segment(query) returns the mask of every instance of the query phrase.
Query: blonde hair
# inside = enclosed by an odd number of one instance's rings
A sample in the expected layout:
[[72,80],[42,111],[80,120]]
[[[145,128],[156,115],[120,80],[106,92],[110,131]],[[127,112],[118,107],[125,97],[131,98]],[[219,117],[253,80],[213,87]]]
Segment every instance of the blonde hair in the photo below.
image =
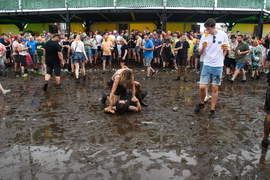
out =
[[80,36],[81,35],[77,35],[75,41],[76,46],[78,46],[79,41],[81,41]]
[[134,80],[134,75],[132,70],[128,69],[126,70],[124,70],[121,75],[120,78],[119,84],[123,85],[123,84],[127,83],[128,84],[133,84]]
[[259,44],[257,40],[258,39],[256,39],[252,41],[252,46],[255,42],[257,47]]
[[122,43],[127,44],[126,40],[123,38],[122,39],[121,37],[120,42],[124,42]]

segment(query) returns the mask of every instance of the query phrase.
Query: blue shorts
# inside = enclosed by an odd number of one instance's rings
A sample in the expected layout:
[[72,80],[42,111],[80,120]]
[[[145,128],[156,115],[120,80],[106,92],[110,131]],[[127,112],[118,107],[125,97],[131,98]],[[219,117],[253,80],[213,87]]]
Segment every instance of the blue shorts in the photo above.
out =
[[200,62],[200,71],[202,71],[203,66],[204,62]]
[[237,62],[236,65],[236,67],[234,68],[239,69],[244,69],[244,67],[243,63]]
[[139,49],[140,46],[136,46],[134,52],[134,54],[140,54]]
[[111,56],[109,54],[108,56],[104,55],[103,56],[103,61],[111,61]]
[[97,51],[99,50],[95,49],[91,49],[91,55],[93,56],[97,56]]
[[74,59],[73,57],[74,62],[81,63],[81,62],[85,62],[85,57],[83,53],[81,52],[75,52],[74,55]]
[[221,81],[223,69],[223,67],[213,67],[205,65],[203,65],[203,66],[200,78],[200,84],[208,84],[209,80],[212,79],[212,84],[215,85],[221,85]]
[[88,58],[91,57],[91,49],[89,50],[85,50],[86,54],[86,55]]

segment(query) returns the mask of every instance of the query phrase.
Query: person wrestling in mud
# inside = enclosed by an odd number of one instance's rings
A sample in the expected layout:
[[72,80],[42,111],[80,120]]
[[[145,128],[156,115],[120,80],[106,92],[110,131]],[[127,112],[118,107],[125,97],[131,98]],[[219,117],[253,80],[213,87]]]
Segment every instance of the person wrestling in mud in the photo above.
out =
[[[117,70],[108,83],[108,85],[110,89],[110,94],[108,95],[104,94],[102,100],[100,101],[104,104],[105,104],[107,99],[109,103],[109,107],[105,108],[105,112],[108,112],[115,113],[115,111],[121,111],[121,107],[125,107],[125,111],[140,111],[141,109],[141,105],[144,106],[148,106],[143,100],[146,95],[146,92],[142,93],[140,82],[134,81],[134,75],[132,70],[126,67],[125,68]],[[131,93],[127,92],[131,89]]]

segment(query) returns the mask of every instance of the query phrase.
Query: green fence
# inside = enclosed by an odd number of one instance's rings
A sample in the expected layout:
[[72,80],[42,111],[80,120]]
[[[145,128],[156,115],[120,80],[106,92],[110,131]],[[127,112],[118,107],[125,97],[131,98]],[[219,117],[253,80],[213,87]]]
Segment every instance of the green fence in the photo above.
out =
[[79,8],[84,7],[114,7],[114,1],[112,0],[68,0],[68,7],[72,8],[81,7]]
[[163,5],[163,0],[117,0],[116,2],[116,6],[121,7],[143,7],[141,6],[146,7],[162,7]]
[[23,0],[21,1],[22,3],[22,9],[42,9],[59,8],[65,8],[65,0]]
[[19,1],[17,0],[0,0],[0,10],[14,10],[19,9]]
[[264,7],[264,0],[218,0],[217,3],[217,7],[226,8],[247,8],[251,9],[255,8],[256,9],[260,9]]
[[214,1],[212,0],[167,0],[167,7],[213,7],[214,5]]

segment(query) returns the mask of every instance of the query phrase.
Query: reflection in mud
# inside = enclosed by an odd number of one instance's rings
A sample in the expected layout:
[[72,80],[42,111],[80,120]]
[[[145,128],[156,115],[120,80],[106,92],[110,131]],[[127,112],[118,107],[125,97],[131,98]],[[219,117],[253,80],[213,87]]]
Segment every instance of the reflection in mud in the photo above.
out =
[[[160,72],[157,76],[149,81],[142,81],[145,74],[141,69],[134,69],[135,79],[141,82],[143,89],[149,91],[146,100],[150,106],[146,108],[140,113],[129,113],[121,116],[104,114],[100,99],[103,93],[108,91],[106,83],[113,73],[102,74],[99,70],[88,71],[87,81],[75,85],[75,80],[67,75],[62,75],[63,89],[57,91],[52,80],[49,84],[49,90],[45,94],[42,90],[43,77],[39,76],[22,79],[9,76],[8,82],[0,78],[4,86],[12,89],[12,93],[7,96],[0,96],[0,179],[151,179],[155,180],[160,179],[266,179],[270,177],[270,152],[260,147],[260,143],[263,133],[263,121],[265,115],[262,111],[264,103],[264,97],[267,86],[264,78],[257,81],[244,83],[236,82],[233,85],[224,81],[220,89],[217,107],[217,119],[209,119],[210,103],[206,103],[206,108],[198,115],[194,115],[193,109],[199,100],[199,94],[197,82],[200,76],[190,73],[189,83],[171,81],[175,75],[175,71]],[[172,110],[177,107],[176,111]]]

